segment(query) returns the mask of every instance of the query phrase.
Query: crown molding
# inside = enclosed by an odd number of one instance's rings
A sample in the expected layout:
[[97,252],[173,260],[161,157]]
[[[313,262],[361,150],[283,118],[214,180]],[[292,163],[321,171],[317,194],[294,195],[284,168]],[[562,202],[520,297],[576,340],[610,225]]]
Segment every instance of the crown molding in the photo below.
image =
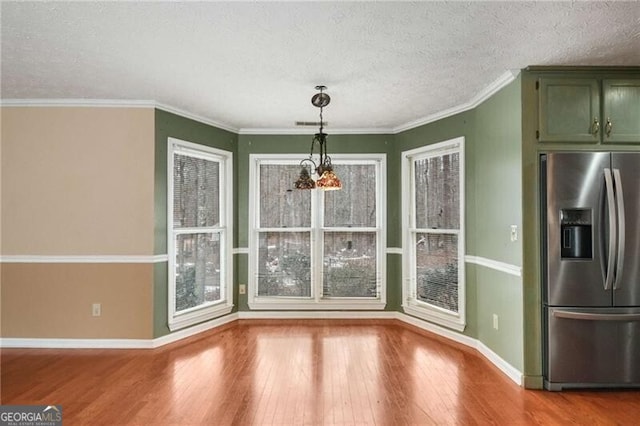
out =
[[[314,127],[305,127],[303,128],[242,128],[237,132],[241,135],[314,135],[318,130]],[[333,129],[325,127],[329,136],[340,135],[349,135],[354,134],[358,135],[375,134],[394,134],[393,129],[389,128],[365,128],[343,129]]]
[[[303,128],[239,128],[178,108],[151,100],[83,99],[0,99],[0,106],[5,107],[116,107],[143,108],[156,108],[171,113],[224,130],[241,135],[311,135],[315,134],[315,129]],[[364,128],[342,129],[329,129],[330,135],[347,135],[386,134],[393,135],[449,117],[474,108],[489,98],[498,91],[516,79],[521,70],[508,70],[481,91],[468,102],[404,124],[393,128]]]
[[233,126],[217,121],[211,119],[200,115],[191,113],[187,111],[164,104],[156,103],[155,107],[161,110],[203,123],[224,130],[234,133],[239,134],[239,129]]
[[5,107],[89,107],[112,108],[154,108],[205,124],[234,133],[238,133],[238,128],[213,120],[203,116],[191,113],[190,112],[151,100],[129,100],[107,99],[0,99],[0,106]]
[[515,80],[519,74],[521,70],[508,70],[498,78],[482,90],[468,102],[442,111],[397,127],[393,128],[393,134],[399,133],[416,128],[472,109],[476,107],[489,98],[494,94]]

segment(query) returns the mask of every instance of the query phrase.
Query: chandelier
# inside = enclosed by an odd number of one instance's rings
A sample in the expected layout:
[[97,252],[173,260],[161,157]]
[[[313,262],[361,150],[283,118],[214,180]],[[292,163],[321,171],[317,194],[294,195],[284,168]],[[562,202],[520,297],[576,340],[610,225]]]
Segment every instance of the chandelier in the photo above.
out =
[[[323,108],[330,103],[330,96],[323,92],[327,86],[319,85],[314,87],[320,91],[313,96],[311,100],[312,104],[320,109],[320,125],[319,132],[314,135],[311,144],[311,151],[309,157],[300,162],[301,169],[299,178],[295,183],[295,189],[310,189],[319,188],[323,190],[338,190],[342,188],[341,180],[334,174],[331,159],[327,153],[327,135],[323,130]],[[317,162],[313,159],[316,143],[319,147],[319,158]],[[316,174],[318,178],[315,182],[311,177],[312,169]]]

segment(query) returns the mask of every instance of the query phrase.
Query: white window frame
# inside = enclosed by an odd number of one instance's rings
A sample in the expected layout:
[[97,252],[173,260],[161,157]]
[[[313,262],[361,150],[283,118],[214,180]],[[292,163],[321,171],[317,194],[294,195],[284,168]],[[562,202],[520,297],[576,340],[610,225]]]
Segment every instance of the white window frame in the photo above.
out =
[[[300,165],[301,154],[250,154],[249,189],[249,211],[248,304],[251,310],[383,310],[386,304],[386,154],[331,154],[333,164],[370,164],[376,166],[376,228],[361,228],[323,227],[323,190],[312,189],[311,204],[311,297],[301,297],[258,296],[258,245],[259,233],[276,229],[259,227],[260,214],[259,209],[259,166],[265,164],[285,164]],[[376,253],[377,267],[378,298],[338,297],[323,297],[323,235],[324,231],[337,232],[351,232],[364,231],[376,233],[377,243]],[[305,230],[308,228],[282,228],[288,230]]]
[[[233,156],[231,152],[173,138],[168,138],[167,161],[167,234],[168,260],[168,326],[171,331],[177,330],[230,313],[233,307],[233,261],[232,257],[233,203]],[[176,252],[175,241],[178,234],[201,232],[214,232],[220,235],[220,251],[221,277],[220,300],[203,304],[180,312],[176,312],[175,305],[176,289],[175,284]],[[220,225],[215,227],[189,228],[173,228],[173,213],[174,185],[173,179],[174,157],[176,153],[218,162],[220,168],[219,187]]]
[[[459,331],[464,331],[466,324],[466,304],[465,291],[466,287],[465,270],[465,137],[459,137],[453,139],[402,152],[401,158],[402,164],[402,198],[403,272],[403,302],[402,306],[405,313]],[[416,230],[414,176],[414,161],[454,153],[459,152],[460,229],[455,233],[450,230],[442,231],[448,234],[457,234],[458,242],[458,309],[457,313],[429,304],[417,299],[416,290],[416,262],[415,239],[416,232],[423,232]]]

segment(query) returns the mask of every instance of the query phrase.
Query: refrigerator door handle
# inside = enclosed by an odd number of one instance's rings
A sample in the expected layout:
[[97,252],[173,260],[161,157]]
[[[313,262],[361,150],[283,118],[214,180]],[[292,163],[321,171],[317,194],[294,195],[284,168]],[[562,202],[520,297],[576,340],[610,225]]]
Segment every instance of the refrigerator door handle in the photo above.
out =
[[615,205],[613,181],[611,170],[608,168],[604,168],[604,174],[606,187],[609,222],[609,242],[608,257],[606,275],[604,286],[604,290],[609,290],[612,286],[614,275],[614,269],[616,258],[615,248],[616,238],[616,227]]
[[640,313],[622,314],[604,314],[580,312],[559,310],[553,310],[552,315],[557,318],[573,319],[578,320],[608,321],[640,321]]
[[621,287],[625,250],[625,218],[624,201],[621,176],[619,169],[613,169],[613,174],[615,183],[617,206],[618,236],[617,267],[613,286],[614,290]]

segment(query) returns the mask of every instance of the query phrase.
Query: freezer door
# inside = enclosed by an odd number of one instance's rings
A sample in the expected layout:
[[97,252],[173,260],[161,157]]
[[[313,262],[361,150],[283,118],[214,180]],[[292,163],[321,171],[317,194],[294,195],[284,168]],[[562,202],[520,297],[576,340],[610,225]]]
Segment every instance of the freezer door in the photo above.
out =
[[613,297],[615,306],[640,306],[640,153],[613,153],[612,158],[612,168],[617,194],[618,221],[620,230],[620,237],[617,245],[620,255],[617,260],[616,267],[616,275],[613,285],[614,291]]
[[[546,226],[546,243],[545,304],[553,306],[611,307],[612,303],[611,283],[606,284],[605,279],[608,262],[610,226],[608,211],[609,206],[613,206],[614,199],[608,196],[605,180],[605,169],[610,169],[610,153],[549,153],[546,157],[546,173],[543,169],[543,202],[546,206],[545,216]],[[585,239],[591,245],[586,247]]]
[[559,390],[572,387],[603,387],[616,386],[633,387],[640,386],[640,308],[603,308],[599,309],[547,308],[546,315],[548,323],[547,350],[545,373],[545,386],[551,390]]

